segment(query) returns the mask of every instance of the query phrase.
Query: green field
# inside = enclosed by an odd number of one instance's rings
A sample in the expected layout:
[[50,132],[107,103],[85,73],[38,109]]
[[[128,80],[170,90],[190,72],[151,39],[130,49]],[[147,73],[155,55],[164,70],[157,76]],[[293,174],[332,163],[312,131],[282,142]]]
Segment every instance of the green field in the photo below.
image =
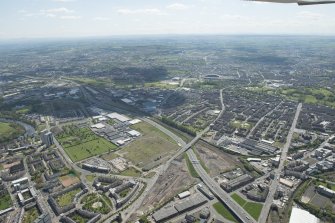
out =
[[214,204],[213,205],[214,209],[222,216],[226,219],[230,221],[235,222],[237,223],[238,221],[236,219],[231,213],[222,203],[218,202]]
[[231,121],[230,124],[230,126],[234,128],[238,129],[242,128],[240,129],[251,129],[252,127],[253,126],[249,123],[242,123],[241,121],[235,120],[236,121]]
[[165,89],[174,89],[178,87],[179,87],[179,83],[178,85],[173,85],[166,82],[167,83],[161,82],[148,82],[150,83],[145,83],[145,87],[151,87]]
[[298,88],[288,87],[276,89],[268,88],[264,86],[259,86],[257,87],[252,87],[246,88],[249,90],[255,92],[269,94],[274,94],[276,93],[286,98],[297,101],[303,102],[309,104],[320,104],[329,106],[335,108],[335,92],[333,89],[321,88],[309,88],[311,87]]
[[258,220],[259,217],[261,213],[263,206],[263,204],[253,202],[249,202],[243,207],[254,219]]
[[80,192],[82,190],[79,188],[76,189],[68,192],[56,198],[57,202],[58,203],[60,207],[64,207],[69,205],[73,202],[73,198],[74,199],[76,194]]
[[84,197],[81,202],[83,205],[83,209],[97,213],[106,214],[110,212],[111,210],[111,209],[106,202],[99,194],[96,194],[92,193],[94,194],[89,194]]
[[93,182],[96,176],[94,175],[87,175],[86,177],[87,181],[92,182]]
[[13,123],[4,122],[0,122],[0,142],[5,142],[16,138],[20,136],[21,135],[23,135],[25,131],[23,127],[17,124]]
[[103,138],[96,135],[88,128],[77,128],[73,126],[63,127],[63,133],[58,135],[57,138],[72,161],[76,162],[93,156],[100,155],[114,150],[118,147]]
[[85,223],[89,221],[89,218],[85,218],[84,216],[80,215],[77,213],[76,213],[71,216],[70,217],[71,219],[77,223]]
[[156,174],[156,172],[149,172],[146,176],[145,174],[145,178],[151,178],[155,176]]
[[263,206],[263,204],[254,202],[249,202],[244,199],[237,194],[235,192],[234,194],[230,196],[242,207],[257,221],[261,213]]
[[171,155],[176,151],[177,151],[179,147],[174,140],[167,135],[156,128],[146,123],[142,122],[132,126],[132,130],[133,129],[140,132],[143,135],[137,139],[133,142],[125,146],[121,151],[126,159],[130,160],[133,164],[138,166],[142,168],[148,164],[157,161],[166,156]]
[[142,173],[138,170],[132,167],[129,168],[120,173],[120,175],[134,177],[140,177]]
[[40,212],[35,205],[34,207],[29,209],[30,210],[25,211],[23,219],[23,221],[21,222],[26,223],[32,223],[38,218],[41,213]]
[[243,207],[247,202],[246,200],[245,200],[237,194],[235,192],[231,197],[241,206]]
[[87,158],[105,153],[116,149],[117,147],[113,144],[102,138],[100,139],[94,140],[87,142],[74,146],[65,148],[66,153],[68,154],[72,161],[76,162]]
[[11,197],[9,193],[5,193],[7,194],[1,196],[0,201],[0,210],[4,210],[11,207],[12,206],[12,202]]
[[[321,185],[328,188],[327,186],[328,186],[326,182],[317,181],[315,182],[317,186],[318,184],[318,186]],[[330,186],[329,190],[330,189],[335,191],[335,184],[329,184]]]

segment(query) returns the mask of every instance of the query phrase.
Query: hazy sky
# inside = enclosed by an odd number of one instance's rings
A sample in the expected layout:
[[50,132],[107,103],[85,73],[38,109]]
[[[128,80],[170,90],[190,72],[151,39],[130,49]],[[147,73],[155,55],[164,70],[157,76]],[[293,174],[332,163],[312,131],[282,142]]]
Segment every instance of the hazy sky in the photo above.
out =
[[238,0],[0,0],[0,39],[46,37],[103,36],[142,34],[310,34],[335,35],[335,5],[306,6],[300,7],[295,4],[277,4],[249,2]]

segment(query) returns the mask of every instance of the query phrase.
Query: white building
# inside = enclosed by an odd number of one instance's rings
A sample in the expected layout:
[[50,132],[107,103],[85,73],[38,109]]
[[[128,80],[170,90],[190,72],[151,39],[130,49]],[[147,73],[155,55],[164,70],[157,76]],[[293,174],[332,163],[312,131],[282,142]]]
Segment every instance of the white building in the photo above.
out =
[[132,131],[128,131],[128,134],[133,137],[138,137],[142,134],[141,133],[135,130],[130,130]]
[[318,218],[311,214],[307,211],[294,207],[293,208],[291,214],[290,220],[289,223],[318,223],[321,221]]
[[41,139],[43,143],[44,144],[48,147],[54,144],[53,135],[51,132],[45,129],[45,131],[44,129],[41,133]]
[[105,125],[101,123],[97,123],[97,124],[91,126],[91,128],[101,129],[105,128]]
[[179,199],[183,199],[191,195],[189,191],[184,191],[186,192],[183,192],[179,194],[178,195]]
[[123,115],[121,115],[117,113],[111,113],[107,115],[108,117],[112,119],[116,119],[121,122],[125,122],[130,120],[131,119]]
[[277,157],[273,158],[270,159],[273,166],[278,167],[280,163],[280,156],[275,156]]

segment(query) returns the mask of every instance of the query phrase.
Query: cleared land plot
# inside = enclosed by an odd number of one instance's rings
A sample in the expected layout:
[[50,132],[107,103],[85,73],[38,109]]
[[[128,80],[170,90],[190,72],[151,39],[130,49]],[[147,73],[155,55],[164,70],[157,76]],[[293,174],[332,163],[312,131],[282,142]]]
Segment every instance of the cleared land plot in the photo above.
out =
[[188,172],[185,160],[180,159],[179,161],[174,160],[169,167],[163,174],[159,176],[157,181],[154,187],[149,191],[147,195],[144,199],[140,210],[143,211],[153,210],[153,208],[158,206],[164,204],[179,193],[189,189],[193,185],[197,182],[194,178],[192,178]]
[[26,223],[33,223],[41,214],[37,207],[35,206],[29,209],[30,210],[25,211],[23,219],[23,221],[21,222]]
[[335,210],[335,204],[332,203],[331,199],[328,198],[320,194],[316,193],[315,194],[312,199],[308,202],[314,206],[321,208],[326,208],[332,211],[333,213]]
[[206,166],[208,171],[209,171],[209,175],[213,177],[218,175],[221,173],[234,168],[239,165],[240,165],[240,161],[237,158],[237,157],[219,150],[219,149],[206,143],[202,141],[200,141],[195,145],[195,149],[194,150],[198,153],[196,153],[200,159],[203,163],[202,165]]
[[56,200],[60,207],[64,207],[70,205],[73,201],[75,197],[75,195],[81,191],[81,189],[79,188],[74,190],[73,190],[58,197],[57,198]]
[[314,196],[316,192],[315,191],[315,187],[313,186],[309,186],[305,191],[301,198],[301,201],[304,203],[309,203],[310,201]]
[[66,187],[67,187],[80,182],[80,179],[77,177],[73,175],[67,175],[60,177],[60,180],[63,186]]
[[76,162],[90,157],[100,155],[114,150],[118,147],[103,138],[96,135],[88,128],[79,128],[72,126],[68,126],[63,128],[63,133],[58,135],[57,138],[64,148],[64,149],[72,161]]
[[226,219],[230,221],[238,223],[236,222],[238,222],[228,209],[222,204],[223,203],[218,202],[213,205],[214,208],[217,212],[219,214],[225,218]]
[[147,178],[151,178],[153,177],[158,173],[154,172],[149,172],[148,174],[143,177]]
[[205,162],[203,161],[201,156],[199,155],[197,150],[193,148],[192,149],[196,155],[197,158],[204,170],[208,173],[209,173],[209,170],[205,164]]
[[268,220],[267,223],[280,223],[281,221],[278,211],[272,210],[271,210],[269,214]]
[[138,139],[123,148],[120,152],[123,153],[125,158],[129,160],[134,164],[142,168],[143,167],[151,163],[156,161],[161,160],[162,157],[166,157],[172,155],[179,148],[177,144],[167,135],[156,128],[146,123],[142,122],[132,126],[133,129],[140,132],[143,135]]
[[0,210],[4,210],[11,207],[12,206],[12,202],[11,197],[9,193],[5,193],[7,194],[1,196],[0,199]]
[[249,202],[244,199],[237,194],[235,192],[234,194],[230,196],[246,211],[257,221],[261,213],[263,206],[263,204],[254,202]]
[[23,127],[17,124],[13,123],[4,122],[0,122],[0,142],[3,142],[14,139],[23,134],[24,134],[25,131]]
[[113,160],[114,159],[120,157],[118,154],[114,153],[107,153],[109,154],[104,154],[100,157],[103,159],[107,161]]

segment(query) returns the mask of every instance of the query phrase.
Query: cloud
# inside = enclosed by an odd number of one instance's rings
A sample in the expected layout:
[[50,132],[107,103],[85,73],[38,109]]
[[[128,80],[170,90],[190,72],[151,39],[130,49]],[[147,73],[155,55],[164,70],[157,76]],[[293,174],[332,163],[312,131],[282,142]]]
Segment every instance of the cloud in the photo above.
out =
[[186,10],[190,8],[189,6],[184,4],[179,3],[175,3],[170,5],[169,5],[165,8],[172,10]]
[[96,17],[92,19],[95,21],[109,21],[112,19],[108,17]]
[[61,19],[68,20],[76,20],[81,19],[81,16],[67,15],[68,16],[64,15],[66,16],[62,16],[58,17]]
[[65,3],[70,2],[74,2],[77,0],[51,0],[54,2],[58,2]]
[[82,18],[79,16],[74,14],[75,12],[76,11],[72,10],[62,7],[64,8],[57,8],[47,9],[43,9],[38,12],[32,13],[30,13],[24,10],[21,10],[17,13],[19,13],[26,17],[44,17],[51,18],[70,19],[77,19]]
[[117,13],[124,15],[142,14],[153,15],[163,15],[167,13],[164,13],[160,10],[156,8],[148,8],[146,9],[121,9],[117,10]]
[[308,11],[301,11],[303,12],[299,12],[297,15],[298,18],[302,19],[317,20],[322,19],[320,18],[325,17],[321,14]]
[[64,8],[55,8],[51,9],[41,10],[42,13],[73,13],[76,11],[68,9],[63,7]]

